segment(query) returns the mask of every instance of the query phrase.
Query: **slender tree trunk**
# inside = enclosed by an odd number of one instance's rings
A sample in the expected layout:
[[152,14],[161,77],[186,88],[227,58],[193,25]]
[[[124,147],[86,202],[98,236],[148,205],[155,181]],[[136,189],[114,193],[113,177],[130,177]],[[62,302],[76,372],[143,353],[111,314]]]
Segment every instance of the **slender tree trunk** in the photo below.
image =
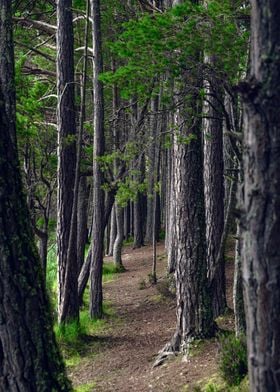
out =
[[235,264],[233,296],[234,309],[235,319],[235,330],[237,337],[246,332],[246,325],[244,304],[243,289],[242,264],[242,239],[240,225],[238,221],[237,225],[235,253]]
[[[82,303],[83,294],[87,284],[89,278],[90,272],[90,268],[92,256],[92,246],[91,244],[86,260],[83,265],[79,275],[78,282],[78,291],[79,303]],[[116,192],[112,191],[107,193],[104,215],[104,230],[106,229],[105,228],[108,223],[112,208],[115,198],[115,193]]]
[[245,130],[243,163],[244,161],[244,209],[243,222],[245,229],[243,233],[243,273],[245,292],[250,387],[253,392],[275,392],[280,390],[280,330],[279,326],[280,304],[280,200],[280,113],[279,109],[280,95],[280,58],[279,54],[280,46],[280,1],[251,0],[252,10],[251,64],[250,77],[247,83],[241,86],[245,103]]
[[176,212],[175,189],[175,179],[174,156],[174,146],[171,146],[169,153],[170,154],[169,169],[170,177],[168,206],[169,210],[168,229],[168,246],[167,250],[168,258],[168,272],[173,273],[175,272],[177,257],[177,247],[175,230],[176,220]]
[[128,240],[131,234],[130,225],[130,203],[128,203],[126,207],[124,209],[124,236],[125,240]]
[[157,96],[151,100],[151,105],[152,117],[150,121],[150,145],[148,155],[148,171],[147,169],[148,181],[147,209],[147,218],[145,240],[147,243],[151,243],[153,240],[154,206],[155,204],[153,200],[154,194],[155,181],[156,163],[155,161],[156,157],[156,143],[157,143],[156,139],[158,131],[158,115],[156,114],[158,110],[159,101],[159,97]]
[[91,0],[91,11],[93,23],[93,53],[94,57],[93,64],[93,78],[94,100],[94,122],[93,120],[94,136],[93,167],[93,222],[92,245],[92,257],[90,275],[90,314],[91,318],[100,318],[102,315],[102,304],[103,300],[102,285],[102,277],[104,230],[104,192],[102,186],[104,181],[101,163],[97,160],[104,154],[105,148],[104,125],[104,109],[103,86],[98,77],[103,70],[103,65],[101,39],[101,25],[100,4],[100,0]]
[[80,178],[79,191],[77,211],[77,252],[78,272],[80,272],[83,264],[84,263],[85,249],[88,237],[88,230],[87,226],[88,214],[88,201],[89,197],[87,183],[86,176],[81,176]]
[[[134,212],[133,216],[134,226],[134,242],[133,247],[135,248],[139,248],[143,246],[144,244],[144,210],[143,206],[144,202],[142,193],[138,192],[136,200],[134,202]],[[138,168],[139,170],[139,174],[137,179],[141,184],[144,180],[144,175],[145,167],[144,154],[142,154],[139,160],[140,160]]]
[[77,276],[76,245],[73,249],[73,252],[68,252],[69,247],[71,223],[75,226],[76,222],[71,222],[74,194],[73,192],[75,179],[76,152],[75,143],[73,140],[76,134],[74,92],[74,58],[72,12],[71,10],[72,0],[59,0],[57,4],[57,72],[58,108],[57,112],[58,132],[58,185],[57,208],[57,235],[58,269],[58,320],[60,324],[78,318],[79,312],[77,297]]
[[117,230],[116,213],[116,206],[114,205],[112,209],[110,223],[110,236],[109,247],[109,251],[108,256],[113,256],[113,251],[114,245],[116,238],[117,234]]
[[56,344],[51,323],[51,316],[41,266],[36,249],[25,197],[22,188],[16,142],[15,123],[14,59],[13,54],[12,21],[11,1],[0,0],[0,260],[0,313],[1,317],[0,328],[0,391],[22,392],[39,391],[70,391],[71,387],[66,377],[62,359]]
[[48,229],[45,230],[41,234],[39,238],[39,252],[42,268],[44,278],[46,278],[47,264],[48,245],[48,240],[49,238],[48,233]]
[[124,219],[123,208],[117,205],[116,206],[116,218],[117,232],[117,236],[114,245],[113,253],[114,261],[116,268],[120,271],[124,269],[124,267],[122,261],[121,252],[122,254],[122,247],[124,236]]

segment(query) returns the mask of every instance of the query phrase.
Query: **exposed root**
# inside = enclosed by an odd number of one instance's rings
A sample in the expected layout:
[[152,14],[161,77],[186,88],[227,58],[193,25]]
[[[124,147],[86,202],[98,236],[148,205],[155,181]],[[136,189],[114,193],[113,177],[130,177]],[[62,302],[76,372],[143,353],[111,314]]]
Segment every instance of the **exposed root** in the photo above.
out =
[[182,352],[181,347],[181,335],[176,331],[173,337],[170,341],[170,342],[165,345],[163,349],[159,352],[157,357],[153,365],[153,369],[154,368],[161,365],[168,359],[181,353]]
[[155,361],[152,366],[152,369],[161,365],[167,360],[170,358],[179,354],[179,351],[175,350],[170,342],[168,344],[164,346],[164,348],[160,351],[159,352],[157,357]]

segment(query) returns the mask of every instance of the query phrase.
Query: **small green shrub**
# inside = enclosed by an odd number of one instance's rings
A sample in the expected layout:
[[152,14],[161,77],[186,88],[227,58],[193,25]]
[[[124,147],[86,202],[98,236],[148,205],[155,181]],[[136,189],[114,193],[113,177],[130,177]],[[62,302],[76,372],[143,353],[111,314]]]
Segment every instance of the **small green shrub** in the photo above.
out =
[[227,335],[221,336],[220,341],[221,347],[219,367],[223,378],[229,385],[239,385],[247,373],[247,354],[246,341],[244,336],[238,338],[233,334],[229,334]]
[[208,383],[205,387],[205,392],[219,392],[219,387],[218,387],[213,383]]

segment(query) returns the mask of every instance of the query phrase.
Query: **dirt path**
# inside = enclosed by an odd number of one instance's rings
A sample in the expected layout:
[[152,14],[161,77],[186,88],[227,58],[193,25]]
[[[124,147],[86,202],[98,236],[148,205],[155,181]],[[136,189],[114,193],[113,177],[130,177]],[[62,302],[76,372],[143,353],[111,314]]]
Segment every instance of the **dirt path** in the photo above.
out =
[[[143,282],[148,280],[148,274],[151,270],[152,248],[147,246],[138,250],[133,250],[129,247],[125,248],[123,259],[127,272],[118,275],[116,280],[106,283],[104,290],[106,300],[110,301],[117,314],[117,320],[113,320],[110,328],[89,342],[88,352],[92,354],[83,359],[77,367],[72,367],[69,372],[75,386],[92,382],[94,383],[93,391],[109,392],[114,391],[128,392],[132,391],[143,392],[153,391],[158,392],[174,392],[191,390],[191,386],[202,379],[211,377],[217,370],[217,361],[218,345],[215,339],[207,342],[199,343],[187,363],[182,361],[182,357],[174,357],[158,368],[152,369],[152,365],[158,351],[166,344],[173,334],[175,325],[175,300],[163,298],[157,289],[147,284],[143,289]],[[166,263],[164,248],[162,244],[158,246],[158,271],[160,279],[165,273]]]

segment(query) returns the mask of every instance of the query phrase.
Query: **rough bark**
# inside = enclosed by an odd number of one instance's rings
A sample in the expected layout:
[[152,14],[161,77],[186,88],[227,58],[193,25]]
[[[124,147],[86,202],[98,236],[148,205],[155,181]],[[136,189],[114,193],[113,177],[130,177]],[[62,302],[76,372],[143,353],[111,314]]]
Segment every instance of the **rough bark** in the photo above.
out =
[[[58,320],[60,324],[78,318],[79,312],[77,292],[77,272],[76,245],[70,255],[68,251],[70,236],[72,211],[73,207],[76,157],[76,148],[73,139],[76,133],[74,94],[74,58],[72,12],[71,10],[72,0],[59,0],[57,3],[57,81],[58,103],[57,117],[58,135],[58,184],[57,207],[57,243],[58,265]],[[76,221],[72,223],[76,225]]]
[[176,213],[175,190],[175,182],[174,159],[174,146],[172,146],[169,151],[169,184],[168,207],[169,211],[168,224],[168,244],[167,248],[168,260],[168,272],[173,273],[175,272],[177,256],[177,247],[175,231],[176,219]]
[[102,315],[102,304],[103,300],[102,285],[102,277],[104,230],[104,192],[102,188],[104,181],[101,163],[97,160],[104,154],[105,148],[104,125],[104,107],[103,86],[98,77],[103,70],[103,65],[101,39],[101,27],[100,4],[100,0],[91,0],[91,12],[93,23],[93,32],[92,36],[93,40],[93,79],[94,101],[94,114],[93,125],[94,131],[93,164],[93,218],[92,241],[92,257],[90,275],[90,314],[91,318],[100,318]]
[[244,209],[243,222],[245,229],[243,235],[244,254],[243,265],[243,273],[245,293],[250,389],[255,392],[275,392],[280,390],[280,330],[279,325],[280,303],[280,249],[279,245],[280,235],[280,127],[280,113],[279,109],[280,95],[280,5],[279,1],[252,0],[251,70],[248,82],[240,86],[242,90],[245,103],[244,123],[245,129],[243,163],[244,161]]
[[11,7],[11,1],[1,0],[0,5],[0,140],[0,289],[0,392],[23,392],[39,391],[46,392],[51,390],[62,391],[70,391],[71,387],[66,378],[64,366],[53,334],[51,316],[40,263],[34,241],[30,218],[22,188],[16,143],[15,128],[15,105]]
[[[174,351],[184,351],[187,347],[189,341],[194,338],[212,337],[215,330],[212,311],[211,300],[207,280],[206,246],[205,227],[204,188],[203,187],[203,164],[201,140],[201,133],[199,127],[192,127],[192,133],[196,135],[196,140],[191,141],[188,145],[182,144],[175,139],[174,154],[174,192],[176,207],[175,231],[177,248],[176,255],[177,260],[175,272],[177,299],[177,326],[175,335],[171,344]],[[175,123],[182,124],[182,118],[179,110],[177,114]],[[193,97],[194,102],[198,97]]]
[[[213,76],[206,84],[206,89],[209,94],[208,101],[205,105],[205,111],[208,118],[203,121],[204,129],[204,186],[205,196],[206,228],[207,254],[208,275],[211,280],[211,286],[213,313],[215,318],[224,313],[226,308],[225,275],[225,270],[224,255],[219,253],[220,249],[224,227],[224,176],[223,149],[223,122],[222,113],[219,101],[222,101],[222,90]],[[207,62],[214,62],[214,59],[206,59]]]

